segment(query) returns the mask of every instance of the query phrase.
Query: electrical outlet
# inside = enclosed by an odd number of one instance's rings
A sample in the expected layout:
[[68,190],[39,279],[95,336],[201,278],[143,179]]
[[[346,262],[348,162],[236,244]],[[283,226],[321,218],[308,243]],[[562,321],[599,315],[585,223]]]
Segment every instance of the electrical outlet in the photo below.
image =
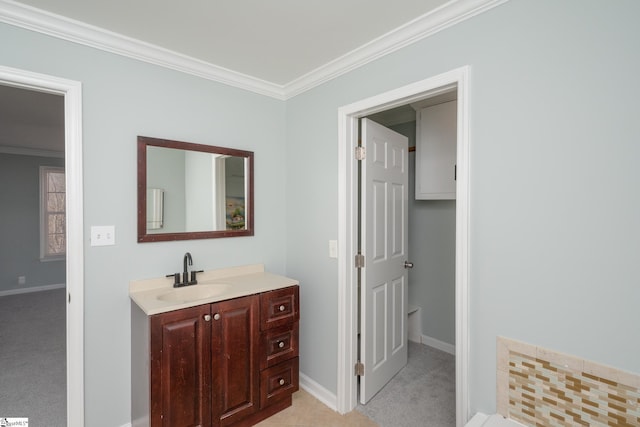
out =
[[25,285],[26,283],[26,276],[18,276],[18,284],[21,285]]
[[115,245],[115,226],[91,226],[91,246],[98,246]]

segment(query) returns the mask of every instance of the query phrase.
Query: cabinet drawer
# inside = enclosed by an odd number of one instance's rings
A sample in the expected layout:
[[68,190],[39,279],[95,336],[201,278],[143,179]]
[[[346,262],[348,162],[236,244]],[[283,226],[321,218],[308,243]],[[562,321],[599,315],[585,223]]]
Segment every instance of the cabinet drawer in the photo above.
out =
[[261,409],[288,396],[298,390],[299,386],[299,366],[298,357],[297,357],[261,371],[260,392],[260,399]]
[[284,326],[299,319],[299,286],[294,286],[261,294],[261,329],[265,330]]
[[260,367],[263,369],[277,364],[293,357],[298,357],[298,343],[299,323],[295,322],[293,325],[289,325],[279,328],[270,329],[262,333],[261,348],[261,356]]

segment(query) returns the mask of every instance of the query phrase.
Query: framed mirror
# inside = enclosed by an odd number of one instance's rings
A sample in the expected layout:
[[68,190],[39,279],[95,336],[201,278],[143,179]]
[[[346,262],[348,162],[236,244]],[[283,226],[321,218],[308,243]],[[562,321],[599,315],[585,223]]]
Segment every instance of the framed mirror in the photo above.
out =
[[215,146],[138,136],[138,213],[137,218],[138,242],[149,242],[246,236],[254,235],[253,184],[253,152]]

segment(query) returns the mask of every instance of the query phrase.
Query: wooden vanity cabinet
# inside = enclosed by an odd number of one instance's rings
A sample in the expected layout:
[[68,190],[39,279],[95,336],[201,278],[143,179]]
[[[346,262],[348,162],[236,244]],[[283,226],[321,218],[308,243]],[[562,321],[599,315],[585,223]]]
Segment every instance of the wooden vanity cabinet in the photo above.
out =
[[[148,333],[135,338],[137,328],[132,328],[132,346],[142,338],[142,352],[149,350],[149,426],[154,427],[239,427],[250,426],[291,405],[291,394],[298,389],[298,351],[299,287],[293,286],[269,292],[148,316]],[[144,402],[135,402],[145,397],[134,395],[132,407],[147,406]],[[136,368],[132,356],[132,372]],[[148,339],[148,345],[144,345],[144,339]]]

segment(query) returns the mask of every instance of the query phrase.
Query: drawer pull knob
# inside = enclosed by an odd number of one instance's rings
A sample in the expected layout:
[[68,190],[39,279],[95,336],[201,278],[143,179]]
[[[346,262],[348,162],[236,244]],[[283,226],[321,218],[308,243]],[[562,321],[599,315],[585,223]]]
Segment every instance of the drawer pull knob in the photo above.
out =
[[279,381],[279,383],[281,386],[285,384],[285,380],[281,378]]
[[203,316],[205,317],[203,317],[205,321],[209,322],[211,319],[211,315],[207,314],[205,315]]
[[285,306],[284,305],[280,305],[279,307],[279,311],[281,311],[281,312],[285,310]]
[[283,348],[285,345],[286,344],[282,341],[279,341],[278,346],[279,348]]
[[213,318],[215,319],[213,320],[219,320],[221,317],[219,313],[216,313]]

